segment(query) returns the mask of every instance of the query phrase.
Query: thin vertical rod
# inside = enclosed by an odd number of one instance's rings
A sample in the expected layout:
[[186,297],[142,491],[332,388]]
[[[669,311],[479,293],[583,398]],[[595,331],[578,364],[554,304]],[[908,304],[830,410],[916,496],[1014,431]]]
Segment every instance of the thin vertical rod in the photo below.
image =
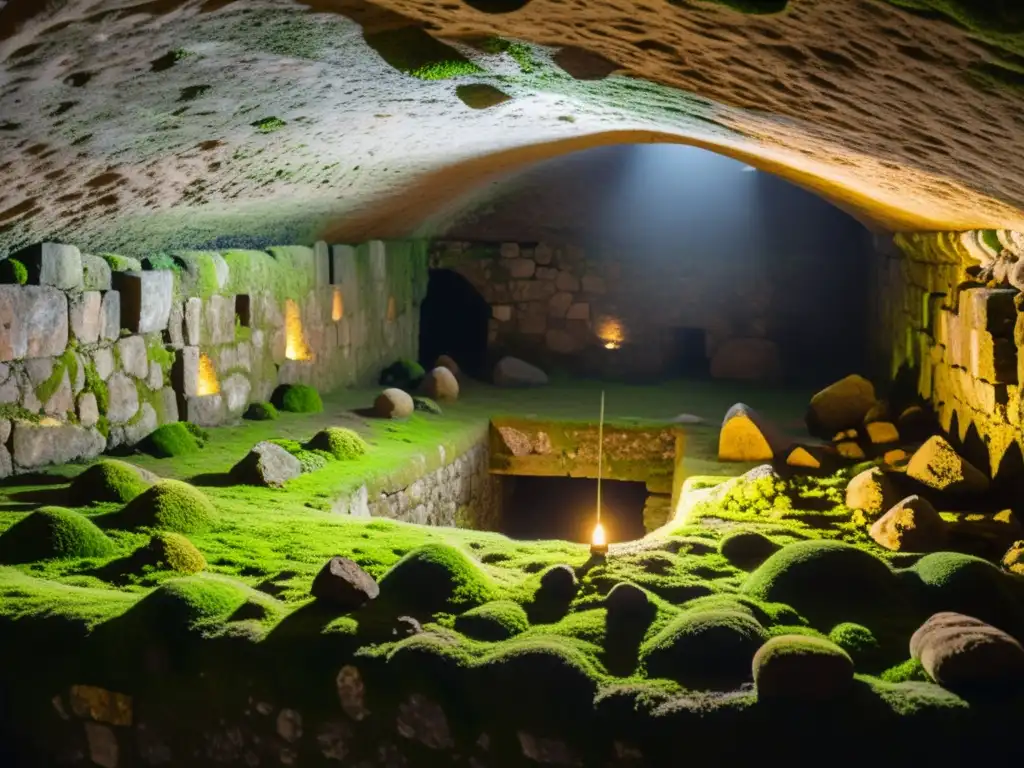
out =
[[601,519],[601,487],[603,467],[603,427],[605,408],[605,393],[602,389],[601,395],[599,423],[598,467],[597,482],[597,522],[600,523]]

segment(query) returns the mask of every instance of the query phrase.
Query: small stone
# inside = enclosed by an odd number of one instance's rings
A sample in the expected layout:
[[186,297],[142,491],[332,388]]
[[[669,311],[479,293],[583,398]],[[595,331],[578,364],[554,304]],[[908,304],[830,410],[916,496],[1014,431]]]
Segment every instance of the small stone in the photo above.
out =
[[176,350],[185,346],[184,329],[184,313],[182,303],[176,302],[172,305],[169,317],[167,331],[165,335],[166,342],[169,347]]
[[288,481],[297,477],[302,473],[302,466],[298,459],[279,445],[267,441],[263,441],[255,445],[249,453],[231,469],[230,474],[237,482],[250,485],[269,487],[281,487]]
[[132,335],[121,339],[115,344],[115,355],[120,359],[121,369],[126,373],[140,380],[146,379],[149,373],[146,344],[142,336]]
[[44,405],[44,412],[48,415],[64,419],[68,412],[74,411],[74,396],[68,374],[66,368],[62,375],[61,380],[57,388]]
[[131,696],[88,685],[72,685],[69,692],[69,700],[72,710],[77,717],[118,726],[131,726],[133,718],[133,701]]
[[365,684],[357,667],[350,665],[345,665],[339,672],[336,678],[336,686],[341,706],[346,715],[357,722],[363,720],[370,714],[365,705]]
[[449,355],[440,355],[435,362],[435,367],[442,367],[447,369],[458,378],[460,377],[461,373],[460,365]]
[[138,414],[122,427],[111,430],[108,440],[108,448],[112,449],[121,445],[134,445],[140,442],[159,427],[159,418],[153,406],[148,402],[141,402]]
[[316,738],[318,746],[324,758],[337,762],[344,761],[349,752],[348,744],[353,736],[352,729],[347,723],[339,721],[329,721],[321,726]]
[[225,406],[229,414],[236,415],[241,413],[248,404],[251,390],[251,384],[248,377],[240,373],[234,373],[219,384],[220,386]]
[[390,388],[385,390],[376,398],[372,412],[379,418],[402,419],[411,415],[416,408],[412,397],[401,389]]
[[183,406],[179,411],[179,419],[205,427],[222,425],[227,420],[227,411],[224,397],[219,393],[207,395],[197,396],[188,396],[184,399]]
[[952,612],[942,612],[932,616],[912,635],[910,642],[910,656],[920,662],[930,677],[938,684],[951,689],[986,687],[1005,687],[1012,689],[1024,682],[1024,647],[1007,633],[975,618]]
[[907,467],[907,475],[934,489],[953,493],[966,492],[983,492],[989,488],[988,478],[984,474],[956,452],[954,448],[941,435],[933,435],[911,457]]
[[670,421],[677,424],[692,425],[703,424],[706,420],[698,415],[686,413],[681,413],[671,419]]
[[865,415],[863,422],[865,425],[876,422],[882,422],[889,421],[889,404],[883,401],[877,401]]
[[792,699],[810,701],[828,700],[846,694],[853,684],[854,664],[849,655],[831,641],[804,635],[782,635],[770,639],[759,648],[753,659],[753,671],[758,699]]
[[10,420],[6,419],[0,419],[0,445],[6,444],[11,434],[12,424]]
[[433,750],[451,749],[454,745],[444,710],[440,705],[422,694],[412,693],[399,706],[396,723],[399,734],[408,739],[414,740]]
[[898,502],[871,526],[869,533],[878,544],[893,551],[932,552],[942,548],[947,538],[947,525],[928,501],[916,495],[912,495]]
[[53,243],[42,243],[30,247],[18,253],[17,258],[22,261],[28,271],[28,282],[33,285],[51,286],[63,290],[80,290],[83,286],[83,267],[81,254],[78,247]]
[[183,314],[184,314],[184,332],[185,344],[189,346],[199,346],[202,342],[202,300],[197,297],[190,297],[185,302]]
[[96,398],[93,393],[89,392],[80,395],[78,399],[78,416],[80,425],[87,428],[95,426],[98,422],[99,418],[99,412]]
[[853,461],[860,461],[865,459],[866,455],[861,447],[857,442],[850,440],[840,442],[835,446],[840,456]]
[[332,558],[323,567],[314,579],[311,590],[312,596],[322,602],[344,610],[353,610],[376,598],[379,594],[379,587],[373,578],[368,574],[355,562],[348,558],[337,556]]
[[273,707],[270,703],[266,702],[257,702],[256,707],[256,711],[260,714],[264,716],[270,715],[273,711]]
[[120,293],[116,291],[107,291],[103,296],[101,304],[101,339],[108,341],[116,341],[120,335],[121,324]]
[[874,387],[866,378],[856,375],[851,375],[826,387],[812,397],[806,419],[808,427],[812,434],[822,437],[827,437],[839,431],[858,426],[864,422],[864,418],[877,402]]
[[517,737],[519,741],[522,753],[525,757],[539,763],[563,766],[577,766],[582,765],[582,761],[576,753],[563,741],[556,739],[541,737],[536,737],[526,731],[517,731]]
[[884,421],[875,421],[867,424],[865,428],[868,438],[873,445],[880,445],[898,442],[900,438],[899,433],[895,425],[890,422]]
[[784,441],[776,429],[765,421],[750,407],[742,403],[736,403],[726,413],[719,435],[718,457],[720,461],[757,462],[772,460]]
[[119,756],[119,749],[116,735],[110,727],[93,722],[85,722],[85,731],[90,758],[94,764],[106,768],[118,768]]
[[135,382],[123,373],[116,373],[111,375],[107,384],[108,398],[107,417],[112,424],[118,424],[127,422],[139,411],[139,403],[138,392]]
[[574,571],[570,565],[561,564],[553,566],[544,573],[540,580],[540,588],[545,598],[563,601],[571,600],[576,593],[578,586],[578,582]]
[[278,735],[287,742],[292,743],[300,739],[303,733],[302,720],[301,714],[295,710],[291,709],[282,709],[278,714],[276,721],[276,727]]
[[204,343],[218,345],[234,342],[235,332],[235,299],[217,295],[208,298],[203,304],[203,329]]
[[460,392],[458,381],[454,373],[445,367],[434,367],[425,377],[421,385],[424,394],[432,399],[444,402],[457,400]]
[[570,308],[573,304],[574,298],[573,294],[568,292],[560,292],[553,295],[548,301],[548,316],[555,318],[565,318]]
[[97,342],[100,335],[102,323],[102,295],[97,291],[88,291],[81,293],[77,293],[69,295],[69,322],[72,336],[82,344],[92,344]]
[[104,381],[108,380],[114,371],[115,363],[113,352],[111,348],[107,347],[102,347],[93,351],[92,356],[92,362],[100,379]]
[[935,421],[927,411],[919,405],[907,407],[899,416],[896,423],[901,435],[906,439],[916,441],[925,439],[933,434],[935,430]]
[[553,255],[552,249],[547,245],[543,243],[538,243],[534,249],[534,259],[537,264],[546,265],[551,263]]
[[849,481],[846,491],[845,504],[851,509],[864,511],[869,517],[873,519],[892,507],[903,497],[897,485],[897,480],[878,467],[873,467],[858,474]]
[[494,383],[498,386],[505,387],[525,387],[546,385],[548,381],[547,375],[540,369],[517,358],[511,357],[503,357],[495,366],[493,374]]
[[492,316],[496,321],[503,322],[509,322],[512,318],[512,307],[508,305],[494,305],[492,308]]
[[787,466],[810,469],[820,469],[822,463],[816,458],[803,446],[795,446],[789,453],[786,459]]

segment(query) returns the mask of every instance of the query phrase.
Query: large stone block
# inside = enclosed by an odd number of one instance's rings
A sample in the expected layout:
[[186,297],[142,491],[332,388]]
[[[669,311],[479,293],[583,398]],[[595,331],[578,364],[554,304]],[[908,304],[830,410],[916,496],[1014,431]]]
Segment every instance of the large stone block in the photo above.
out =
[[177,395],[173,388],[169,387],[165,387],[160,391],[161,409],[160,415],[162,423],[171,423],[179,420],[179,408]]
[[176,390],[182,393],[187,398],[198,396],[199,380],[200,352],[199,347],[189,346],[178,351],[175,362],[172,368],[172,379]]
[[184,333],[184,312],[183,305],[179,302],[175,302],[172,306],[168,320],[168,325],[165,335],[166,344],[173,349],[179,349],[185,346]]
[[115,363],[112,348],[108,347],[102,347],[92,351],[92,363],[102,381],[107,381],[113,372],[115,367]]
[[81,254],[83,270],[83,286],[84,290],[106,291],[111,289],[111,269],[105,259],[91,254]]
[[78,247],[53,243],[40,243],[32,246],[20,252],[17,256],[24,264],[28,271],[28,283],[36,285],[51,286],[64,290],[75,290],[83,288],[83,267],[81,254]]
[[968,369],[972,376],[994,384],[998,383],[1017,384],[1017,349],[1010,339],[997,337],[984,330],[972,327],[969,330]]
[[113,276],[114,287],[120,292],[121,310],[121,325],[136,333],[145,333],[163,331],[167,326],[172,302],[174,278],[170,270],[155,270],[140,272],[117,272]]
[[337,285],[355,284],[356,279],[356,264],[355,249],[348,245],[335,245],[331,247],[330,284]]
[[330,249],[327,242],[319,241],[314,244],[314,259],[315,281],[315,286],[325,286],[330,283],[331,261],[331,256]]
[[226,406],[222,395],[218,394],[184,398],[179,413],[181,419],[201,426],[218,426],[227,420]]
[[138,335],[133,335],[122,338],[115,345],[116,355],[120,360],[121,370],[138,379],[146,379],[149,371],[145,339]]
[[242,374],[236,373],[230,376],[221,383],[221,394],[223,395],[225,407],[230,414],[240,414],[248,404],[251,387],[249,379]]
[[43,406],[44,412],[48,415],[64,419],[68,413],[74,411],[75,402],[71,384],[66,368],[61,376],[61,380],[56,389]]
[[235,313],[235,301],[233,297],[230,298],[214,294],[203,303],[204,327],[205,331],[206,343],[213,344],[226,344],[234,341]]
[[77,459],[94,457],[100,454],[106,446],[106,439],[96,429],[87,429],[74,425],[45,420],[39,424],[22,421],[16,421],[13,428],[12,451],[15,465],[22,470],[28,470],[52,464],[63,464]]
[[0,290],[0,362],[28,357],[43,357],[60,355],[68,344],[68,305],[66,295],[55,288],[42,286],[1,285]]
[[107,384],[108,392],[108,403],[107,418],[113,425],[129,421],[139,411],[139,401],[137,388],[134,380],[122,373],[115,373],[110,378]]
[[191,297],[186,300],[184,307],[184,339],[185,345],[192,346],[199,346],[202,342],[202,313],[203,303],[201,299],[197,297]]
[[69,307],[69,319],[72,336],[83,344],[92,344],[97,342],[100,335],[102,323],[102,294],[98,291],[86,291],[84,292],[71,294],[68,299]]
[[120,293],[116,291],[109,291],[103,294],[101,306],[101,327],[100,334],[101,338],[107,341],[114,341],[119,337],[121,325]]
[[134,445],[140,442],[159,426],[159,420],[155,409],[149,402],[142,402],[138,416],[129,423],[111,429],[108,439],[108,448],[114,448],[124,445]]

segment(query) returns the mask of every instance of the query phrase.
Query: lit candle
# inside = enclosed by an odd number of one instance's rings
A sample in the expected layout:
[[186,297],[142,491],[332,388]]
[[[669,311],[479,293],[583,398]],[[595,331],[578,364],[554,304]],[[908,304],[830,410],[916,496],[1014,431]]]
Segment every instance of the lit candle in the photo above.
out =
[[604,556],[608,550],[607,540],[604,528],[601,522],[601,487],[603,460],[603,428],[605,397],[604,391],[602,391],[599,418],[598,455],[597,487],[596,523],[593,531],[590,550],[592,555]]

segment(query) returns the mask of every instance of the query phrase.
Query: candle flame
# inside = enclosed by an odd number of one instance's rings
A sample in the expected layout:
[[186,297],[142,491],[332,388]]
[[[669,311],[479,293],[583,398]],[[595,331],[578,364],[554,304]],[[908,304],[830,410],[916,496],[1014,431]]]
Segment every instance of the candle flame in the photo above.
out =
[[592,538],[592,546],[605,546],[607,542],[605,531],[603,526],[599,521],[594,528]]

